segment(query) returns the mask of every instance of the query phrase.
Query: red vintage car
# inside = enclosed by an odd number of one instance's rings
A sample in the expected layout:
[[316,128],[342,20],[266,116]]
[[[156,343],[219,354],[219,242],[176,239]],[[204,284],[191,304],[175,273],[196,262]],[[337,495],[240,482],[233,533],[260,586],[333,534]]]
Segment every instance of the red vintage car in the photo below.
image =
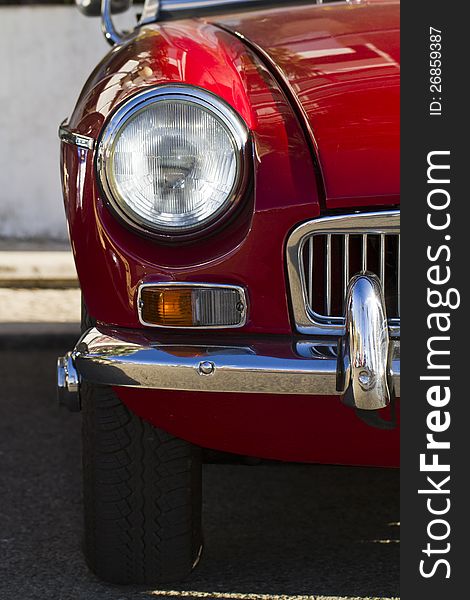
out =
[[[83,412],[83,459],[86,556],[97,575],[114,583],[148,583],[182,579],[198,563],[201,553],[201,463],[207,449],[248,457],[316,463],[397,466],[399,447],[396,410],[400,378],[399,113],[399,3],[394,1],[282,2],[263,0],[147,0],[135,31],[123,34],[115,28],[112,13],[127,4],[104,0],[102,17],[105,34],[114,47],[91,74],[69,119],[60,126],[63,191],[71,242],[83,296],[82,336],[73,350],[57,362],[60,403]],[[97,5],[88,0],[80,6],[90,14]]]

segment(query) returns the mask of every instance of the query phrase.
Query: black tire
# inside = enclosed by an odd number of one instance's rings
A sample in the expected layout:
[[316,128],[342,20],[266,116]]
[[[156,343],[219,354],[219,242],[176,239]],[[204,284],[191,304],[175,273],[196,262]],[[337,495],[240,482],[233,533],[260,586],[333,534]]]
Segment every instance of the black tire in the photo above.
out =
[[99,578],[115,584],[152,584],[181,580],[189,574],[198,561],[202,548],[201,519],[201,449],[152,426],[131,412],[119,399],[111,388],[83,383],[81,387],[83,456],[83,492],[85,527],[85,555],[90,568]]

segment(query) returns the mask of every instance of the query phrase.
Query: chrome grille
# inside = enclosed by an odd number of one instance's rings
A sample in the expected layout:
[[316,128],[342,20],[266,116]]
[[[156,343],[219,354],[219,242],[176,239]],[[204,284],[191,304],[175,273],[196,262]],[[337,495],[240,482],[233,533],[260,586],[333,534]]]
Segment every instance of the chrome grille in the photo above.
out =
[[400,315],[400,244],[398,211],[345,215],[320,219],[303,224],[294,231],[289,239],[287,253],[292,302],[297,329],[303,333],[329,333],[342,336],[344,325],[344,305],[346,290],[351,277],[359,272],[367,271],[375,273],[380,279],[383,286],[389,323],[394,335],[399,335]]

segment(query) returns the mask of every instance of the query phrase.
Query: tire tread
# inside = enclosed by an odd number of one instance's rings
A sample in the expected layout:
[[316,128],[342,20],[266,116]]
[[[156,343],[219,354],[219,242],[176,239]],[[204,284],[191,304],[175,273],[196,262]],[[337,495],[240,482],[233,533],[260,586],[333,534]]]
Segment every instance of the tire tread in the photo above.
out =
[[102,579],[116,584],[140,584],[161,583],[182,579],[190,573],[200,552],[201,544],[201,464],[200,449],[153,426],[132,413],[117,397],[111,388],[84,383],[81,390],[83,413],[83,464],[85,523],[85,553],[91,569]]

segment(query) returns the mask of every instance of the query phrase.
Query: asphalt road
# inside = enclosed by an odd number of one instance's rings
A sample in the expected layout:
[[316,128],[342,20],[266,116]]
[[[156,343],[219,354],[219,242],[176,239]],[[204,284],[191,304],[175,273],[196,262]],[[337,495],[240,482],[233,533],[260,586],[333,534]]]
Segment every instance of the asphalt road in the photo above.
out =
[[399,476],[397,471],[376,469],[293,465],[247,466],[207,465],[204,473],[205,489],[204,519],[206,547],[201,565],[191,578],[182,584],[159,590],[115,587],[101,583],[87,570],[81,552],[80,415],[68,413],[56,406],[54,378],[56,356],[70,347],[74,339],[63,335],[47,338],[42,335],[12,339],[0,335],[0,375],[1,379],[0,428],[0,600],[67,600],[112,600],[171,598],[269,599],[282,598],[287,600],[323,597],[372,598],[398,598],[399,560],[398,528],[399,512]]

